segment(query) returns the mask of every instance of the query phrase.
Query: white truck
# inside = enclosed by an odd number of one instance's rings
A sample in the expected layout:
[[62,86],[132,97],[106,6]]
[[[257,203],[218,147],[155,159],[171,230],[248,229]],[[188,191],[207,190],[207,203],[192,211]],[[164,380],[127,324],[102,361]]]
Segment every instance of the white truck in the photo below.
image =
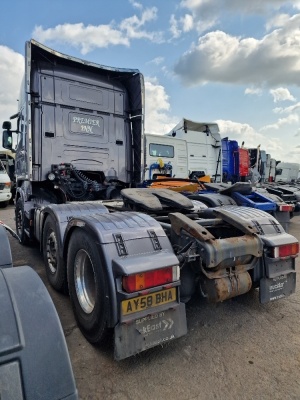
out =
[[145,162],[145,179],[153,179],[160,175],[167,175],[178,178],[198,178],[202,176],[210,176],[212,182],[221,182],[222,178],[222,147],[218,124],[214,123],[196,122],[183,118],[168,134],[164,135],[145,134],[144,150],[145,152],[144,158]]
[[276,174],[275,181],[278,182],[287,182],[296,181],[298,178],[298,176],[300,168],[300,164],[296,163],[279,162],[276,167]]

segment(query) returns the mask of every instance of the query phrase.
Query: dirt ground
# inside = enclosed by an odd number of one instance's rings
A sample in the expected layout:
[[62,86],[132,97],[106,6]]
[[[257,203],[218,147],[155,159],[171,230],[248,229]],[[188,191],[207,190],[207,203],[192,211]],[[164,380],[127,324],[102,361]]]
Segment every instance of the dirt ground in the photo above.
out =
[[[254,291],[229,301],[215,305],[209,304],[200,299],[193,299],[187,306],[188,334],[164,346],[152,349],[120,362],[114,361],[112,344],[105,349],[95,348],[86,341],[77,327],[72,312],[68,297],[58,294],[49,286],[45,275],[42,257],[37,247],[24,247],[10,236],[14,266],[30,265],[40,276],[47,287],[53,300],[62,323],[66,338],[80,399],[131,400],[173,399],[188,400],[198,399],[209,400],[262,400],[266,399],[279,400],[300,399],[300,284],[294,294],[288,298],[270,304],[260,305],[258,299],[258,293]],[[14,214],[14,207],[9,205],[8,209],[0,210],[0,219],[15,229]],[[290,233],[300,239],[300,216],[295,216],[290,223]],[[297,263],[297,272],[300,273],[299,257]]]

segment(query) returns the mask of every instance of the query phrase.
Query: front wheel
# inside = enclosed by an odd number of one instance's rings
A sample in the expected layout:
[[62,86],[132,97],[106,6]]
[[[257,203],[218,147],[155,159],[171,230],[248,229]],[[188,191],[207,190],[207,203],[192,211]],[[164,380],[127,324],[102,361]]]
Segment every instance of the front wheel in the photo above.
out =
[[104,344],[110,331],[108,328],[109,306],[109,295],[106,275],[100,253],[92,236],[81,230],[75,230],[71,237],[69,244],[68,251],[67,272],[68,276],[69,292],[76,321],[81,331],[90,343],[97,344]]
[[47,277],[49,282],[54,289],[60,292],[67,293],[67,283],[66,270],[64,260],[60,257],[59,246],[59,237],[57,229],[54,218],[50,214],[46,219],[44,226],[43,233],[43,254]]

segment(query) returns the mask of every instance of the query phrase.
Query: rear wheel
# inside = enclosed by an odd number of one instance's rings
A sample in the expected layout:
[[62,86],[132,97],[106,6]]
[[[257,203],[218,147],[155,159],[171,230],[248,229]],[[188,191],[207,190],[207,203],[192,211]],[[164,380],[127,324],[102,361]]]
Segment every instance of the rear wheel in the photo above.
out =
[[28,219],[26,218],[24,210],[24,206],[22,198],[19,198],[16,203],[15,211],[16,231],[16,232],[20,239],[21,244],[25,245],[29,244],[29,238],[25,231],[25,227],[29,225],[28,223]]
[[106,340],[110,331],[107,326],[109,314],[109,301],[107,279],[100,253],[92,236],[81,230],[75,230],[71,237],[68,250],[68,258],[67,265],[69,292],[76,320],[80,329],[89,342],[96,344],[103,344]]
[[46,219],[44,226],[43,233],[43,253],[45,266],[48,280],[53,288],[58,291],[63,292],[67,292],[67,282],[66,269],[64,261],[60,256],[59,249],[59,237],[54,219],[50,214]]

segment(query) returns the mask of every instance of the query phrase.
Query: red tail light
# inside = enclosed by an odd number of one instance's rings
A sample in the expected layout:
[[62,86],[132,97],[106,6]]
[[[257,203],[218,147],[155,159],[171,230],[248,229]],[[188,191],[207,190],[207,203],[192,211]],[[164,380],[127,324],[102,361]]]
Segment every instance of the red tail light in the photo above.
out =
[[275,247],[271,249],[271,257],[274,258],[278,258],[290,256],[297,256],[299,252],[299,243],[297,242],[298,243],[294,243],[281,246]]
[[285,211],[292,212],[294,210],[294,206],[292,205],[280,205],[279,208],[280,211]]
[[123,289],[127,292],[131,293],[132,292],[140,291],[149,288],[166,284],[179,280],[179,266],[172,266],[174,267],[169,267],[157,270],[125,276],[123,278]]

